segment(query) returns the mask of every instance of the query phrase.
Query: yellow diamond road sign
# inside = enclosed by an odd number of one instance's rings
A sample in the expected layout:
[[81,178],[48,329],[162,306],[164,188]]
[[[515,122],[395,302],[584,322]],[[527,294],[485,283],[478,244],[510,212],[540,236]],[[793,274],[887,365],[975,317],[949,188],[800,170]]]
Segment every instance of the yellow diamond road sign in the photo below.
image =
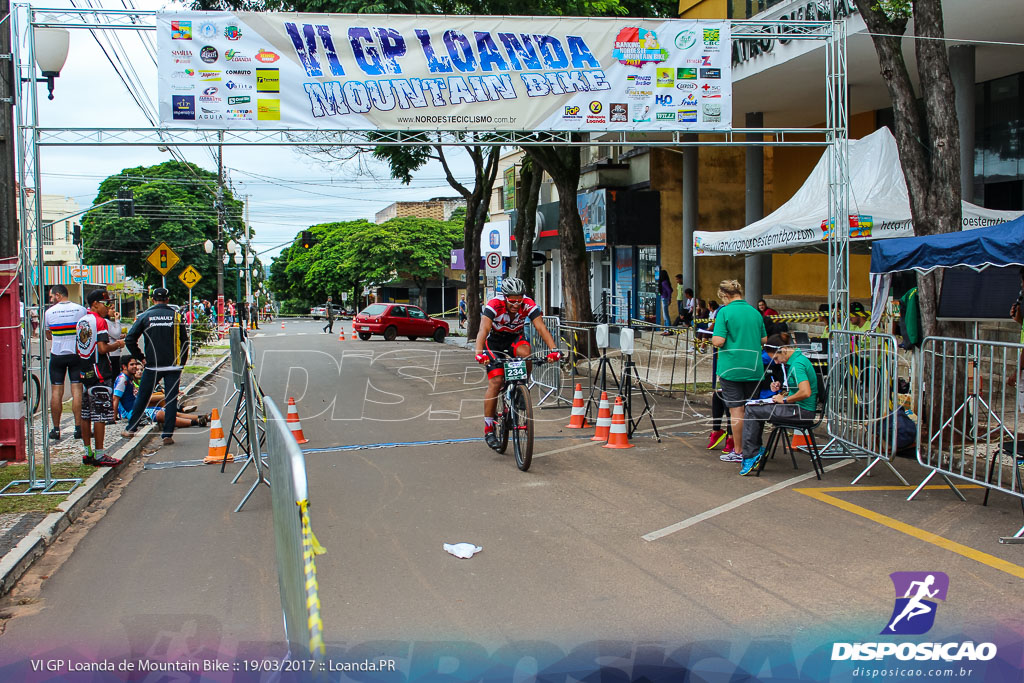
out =
[[180,261],[179,257],[167,244],[162,242],[147,258],[147,262],[151,265],[164,276]]
[[191,289],[202,279],[202,275],[193,266],[189,265],[179,274],[178,278],[187,288]]

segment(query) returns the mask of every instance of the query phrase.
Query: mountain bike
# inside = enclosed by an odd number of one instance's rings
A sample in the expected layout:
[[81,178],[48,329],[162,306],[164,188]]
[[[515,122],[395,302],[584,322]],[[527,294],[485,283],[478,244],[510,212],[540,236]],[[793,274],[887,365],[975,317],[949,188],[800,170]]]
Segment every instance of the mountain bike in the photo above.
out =
[[513,357],[503,353],[491,351],[506,357],[502,360],[504,372],[502,388],[497,398],[496,420],[495,425],[499,445],[495,450],[500,453],[505,453],[511,435],[517,468],[525,472],[530,468],[532,461],[534,438],[534,423],[532,402],[528,387],[529,375],[527,368],[527,360],[532,361],[535,366],[548,362],[545,356]]

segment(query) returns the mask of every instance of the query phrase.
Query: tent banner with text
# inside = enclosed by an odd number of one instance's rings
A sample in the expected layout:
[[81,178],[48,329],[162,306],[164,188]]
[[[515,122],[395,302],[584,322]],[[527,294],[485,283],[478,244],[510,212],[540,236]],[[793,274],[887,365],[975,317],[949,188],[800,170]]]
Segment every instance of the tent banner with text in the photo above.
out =
[[157,14],[160,116],[162,125],[220,129],[554,131],[626,131],[721,130],[731,128],[730,22],[603,18],[292,14],[288,13],[162,12]]

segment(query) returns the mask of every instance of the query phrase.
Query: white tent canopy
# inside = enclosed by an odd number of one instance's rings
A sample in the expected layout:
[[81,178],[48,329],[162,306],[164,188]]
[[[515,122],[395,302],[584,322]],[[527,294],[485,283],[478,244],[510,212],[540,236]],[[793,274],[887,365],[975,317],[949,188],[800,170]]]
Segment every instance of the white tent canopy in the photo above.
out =
[[[895,140],[888,128],[884,127],[861,139],[849,141],[850,194],[850,228],[851,244],[886,238],[913,236],[909,199]],[[777,251],[823,251],[827,249],[828,173],[827,151],[819,160],[808,178],[791,199],[771,214],[739,230],[725,231],[694,231],[694,254],[703,256],[744,254]],[[963,201],[963,229],[969,229],[1003,223],[1018,217],[1022,212],[990,210]]]

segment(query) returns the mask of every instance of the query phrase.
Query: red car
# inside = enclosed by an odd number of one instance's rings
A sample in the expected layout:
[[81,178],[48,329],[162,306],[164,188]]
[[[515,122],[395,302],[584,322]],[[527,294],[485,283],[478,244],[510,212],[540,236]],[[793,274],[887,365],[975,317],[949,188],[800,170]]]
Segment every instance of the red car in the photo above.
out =
[[449,331],[449,326],[445,321],[429,317],[417,306],[393,303],[377,303],[367,307],[354,318],[353,324],[360,339],[367,341],[373,335],[379,334],[391,342],[401,335],[413,341],[421,337],[433,338],[437,342],[443,342]]

